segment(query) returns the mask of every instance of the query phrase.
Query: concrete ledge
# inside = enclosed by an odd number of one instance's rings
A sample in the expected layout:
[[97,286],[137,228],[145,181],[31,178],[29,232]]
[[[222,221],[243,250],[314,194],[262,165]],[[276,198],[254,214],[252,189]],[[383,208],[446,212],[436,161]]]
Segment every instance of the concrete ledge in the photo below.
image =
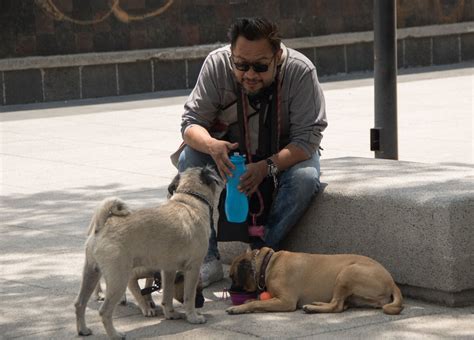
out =
[[[363,31],[365,32],[344,33],[321,36],[289,39],[284,41],[288,46],[297,49],[342,45],[347,45],[364,42],[374,42],[374,31]],[[464,23],[424,26],[397,29],[397,40],[400,40],[408,38],[423,38],[437,36],[441,36],[462,34],[474,32],[474,22],[462,22]]]
[[464,290],[463,291],[454,293],[437,290],[432,289],[398,284],[403,293],[407,297],[414,297],[418,299],[433,302],[444,305],[448,306],[457,307],[470,306],[474,305],[474,289]]
[[218,245],[219,250],[221,257],[221,261],[225,264],[231,265],[233,259],[248,249],[248,244],[241,242],[220,242]]
[[[4,59],[0,59],[0,105],[12,105],[39,102],[45,102],[125,95],[140,93],[193,88],[198,77],[203,61],[210,51],[223,45],[223,43],[207,45],[128,51]],[[400,69],[406,68],[453,64],[474,61],[474,21],[464,23],[406,28],[398,30],[397,55],[397,64]],[[298,50],[305,55],[316,65],[319,77],[358,73],[373,72],[373,31],[289,39],[283,40],[286,45]]]
[[[204,59],[211,51],[226,44],[224,42],[214,44],[169,48],[97,53],[87,53],[79,54],[0,59],[0,71],[10,71],[17,70],[51,68],[81,66],[128,63],[154,59],[166,61],[177,60]],[[283,42],[288,46],[295,49],[304,49],[329,46],[348,45],[374,41],[373,30],[364,32],[344,33],[321,36],[287,39]],[[397,29],[397,39],[431,37],[435,36],[456,35],[474,32],[474,21],[461,23],[427,26]]]
[[437,165],[376,159],[356,158],[341,158],[322,161],[322,182],[327,183],[324,189],[313,202],[306,214],[290,233],[285,246],[288,250],[318,253],[355,253],[370,256],[383,264],[403,288],[406,295],[449,305],[474,305],[474,167],[470,165]]
[[49,68],[96,65],[131,63],[153,59],[162,60],[184,60],[205,58],[209,52],[225,44],[215,44],[184,47],[138,50],[114,52],[86,53],[66,55],[44,56],[0,59],[0,71],[8,71],[35,68]]

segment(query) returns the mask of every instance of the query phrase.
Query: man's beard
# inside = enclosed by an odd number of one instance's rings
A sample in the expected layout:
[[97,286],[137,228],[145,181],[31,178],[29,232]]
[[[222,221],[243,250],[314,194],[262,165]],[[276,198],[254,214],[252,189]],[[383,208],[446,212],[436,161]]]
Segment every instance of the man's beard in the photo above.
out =
[[257,96],[261,93],[262,93],[264,89],[263,87],[256,91],[251,91],[249,90],[244,87],[242,87],[244,91],[245,94],[249,96]]
[[260,88],[259,90],[255,91],[250,91],[243,87],[244,91],[244,93],[251,97],[258,99],[263,97],[268,96],[273,92],[274,85],[274,81],[266,86]]
[[[242,88],[244,91],[244,93],[250,96],[258,96],[263,93],[269,88],[270,88],[273,83],[265,84],[262,81],[262,87],[261,87],[257,90],[253,91],[249,89],[244,86],[242,86]],[[245,84],[245,81],[244,82]]]

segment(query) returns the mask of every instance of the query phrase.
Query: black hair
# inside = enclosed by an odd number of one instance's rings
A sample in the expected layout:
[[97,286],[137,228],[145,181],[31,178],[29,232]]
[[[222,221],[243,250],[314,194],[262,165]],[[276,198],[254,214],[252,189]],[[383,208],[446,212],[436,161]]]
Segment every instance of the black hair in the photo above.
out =
[[230,27],[228,31],[228,37],[231,43],[232,50],[233,49],[239,36],[242,36],[246,39],[252,41],[263,39],[268,39],[274,53],[276,53],[280,48],[281,38],[278,31],[278,27],[273,23],[262,17],[252,17],[250,18],[238,18]]

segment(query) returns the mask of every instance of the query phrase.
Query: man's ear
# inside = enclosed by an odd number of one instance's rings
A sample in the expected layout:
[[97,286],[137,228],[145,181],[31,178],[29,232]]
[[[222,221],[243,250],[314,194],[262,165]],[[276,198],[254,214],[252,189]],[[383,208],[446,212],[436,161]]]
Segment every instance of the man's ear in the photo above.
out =
[[277,65],[281,65],[282,61],[281,58],[283,53],[283,49],[280,48],[279,51],[276,52],[276,55]]

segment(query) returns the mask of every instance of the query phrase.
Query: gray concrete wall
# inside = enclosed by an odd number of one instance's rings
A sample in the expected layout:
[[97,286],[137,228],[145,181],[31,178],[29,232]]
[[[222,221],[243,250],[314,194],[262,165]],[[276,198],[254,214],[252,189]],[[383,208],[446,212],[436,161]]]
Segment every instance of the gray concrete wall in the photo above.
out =
[[[101,52],[123,51],[181,46],[193,46],[227,41],[226,33],[231,22],[240,17],[253,16],[263,16],[277,23],[282,36],[288,38],[328,35],[338,33],[361,32],[371,30],[373,26],[373,0],[300,0],[296,1],[280,0],[251,1],[247,0],[188,0],[184,1],[166,0],[122,0],[118,1],[102,0],[0,0],[0,58],[7,58]],[[397,1],[397,27],[401,28],[460,23],[474,20],[474,0],[416,0],[416,1]]]
[[[221,44],[115,52],[93,53],[39,57],[0,59],[0,104],[5,105],[58,101],[124,95],[178,89],[188,89],[194,86],[204,59],[210,51],[222,45]],[[408,68],[424,66],[452,64],[474,60],[474,21],[452,24],[404,28],[398,30],[398,68]],[[316,66],[320,77],[361,72],[371,72],[373,68],[373,31],[335,34],[322,36],[286,39],[285,44],[304,53]]]

